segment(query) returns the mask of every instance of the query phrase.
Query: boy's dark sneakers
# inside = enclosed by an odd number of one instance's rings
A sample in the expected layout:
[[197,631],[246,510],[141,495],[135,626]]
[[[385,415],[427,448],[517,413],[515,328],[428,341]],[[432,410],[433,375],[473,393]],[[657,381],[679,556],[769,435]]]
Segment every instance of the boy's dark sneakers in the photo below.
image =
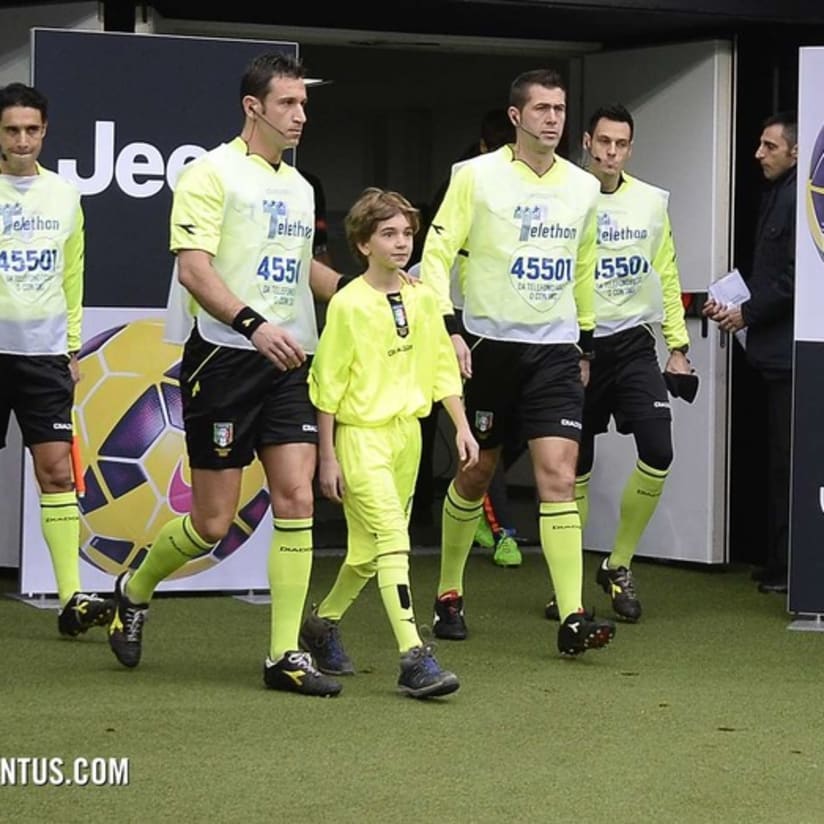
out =
[[446,640],[464,640],[467,636],[467,627],[464,619],[463,604],[463,598],[454,590],[450,590],[437,598],[434,605],[434,613],[433,632],[436,637]]
[[460,686],[457,676],[451,672],[441,669],[434,656],[434,651],[431,643],[409,649],[401,658],[398,685],[399,690],[414,698],[426,698],[447,695],[457,690]]
[[301,628],[299,640],[301,648],[312,654],[317,669],[326,674],[335,676],[352,675],[355,671],[352,662],[346,653],[341,640],[337,621],[319,617],[314,611],[305,620]]
[[141,657],[143,625],[147,619],[149,604],[136,604],[130,601],[124,591],[127,573],[123,573],[118,577],[115,587],[115,608],[114,615],[109,626],[109,644],[114,654],[120,663],[126,667],[133,668],[138,665]]
[[341,691],[342,687],[338,682],[320,672],[315,666],[309,653],[304,651],[287,651],[276,662],[267,657],[264,664],[263,677],[266,686],[275,690],[295,692],[305,695],[323,697],[336,697]]
[[95,594],[87,594],[76,592],[61,610],[58,615],[58,629],[61,635],[73,637],[84,633],[94,626],[107,626],[112,619],[115,608],[115,601],[110,598],[103,598]]
[[640,619],[642,611],[641,605],[636,594],[633,572],[628,568],[623,566],[611,570],[607,565],[606,557],[599,567],[597,572],[596,581],[610,597],[614,613],[629,622],[635,622]]
[[558,650],[562,655],[571,656],[576,656],[590,649],[598,649],[606,646],[614,637],[616,628],[613,622],[601,619],[596,619],[594,614],[582,610],[568,616],[559,628],[557,639]]

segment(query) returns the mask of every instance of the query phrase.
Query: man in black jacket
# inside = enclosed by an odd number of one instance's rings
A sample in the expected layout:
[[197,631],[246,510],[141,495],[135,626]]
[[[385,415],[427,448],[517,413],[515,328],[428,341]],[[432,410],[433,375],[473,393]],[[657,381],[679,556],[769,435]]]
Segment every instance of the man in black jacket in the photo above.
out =
[[709,300],[703,313],[718,323],[721,329],[732,333],[746,327],[746,351],[748,359],[765,380],[768,415],[767,445],[768,495],[768,540],[766,568],[757,574],[760,592],[787,592],[787,586],[792,388],[793,318],[795,267],[796,168],[797,158],[797,120],[794,112],[782,112],[765,120],[756,155],[768,184],[762,198],[756,230],[752,267],[747,281],[752,297],[739,307],[725,307]]

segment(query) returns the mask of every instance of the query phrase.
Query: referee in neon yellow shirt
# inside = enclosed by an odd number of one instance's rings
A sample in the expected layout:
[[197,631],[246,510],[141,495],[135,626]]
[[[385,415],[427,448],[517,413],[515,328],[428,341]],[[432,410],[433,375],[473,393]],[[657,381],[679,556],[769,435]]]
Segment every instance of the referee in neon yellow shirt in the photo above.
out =
[[[481,449],[477,466],[461,468],[448,488],[443,508],[441,572],[436,602],[434,632],[439,637],[458,641],[468,636],[464,613],[464,571],[482,509],[482,501],[496,467],[505,437],[517,426],[529,444],[540,504],[540,539],[558,599],[562,620],[557,639],[559,653],[570,656],[607,645],[615,633],[614,624],[587,613],[582,607],[582,554],[580,520],[574,500],[575,473],[582,422],[584,387],[588,375],[595,321],[593,283],[595,261],[597,180],[556,154],[566,118],[566,93],[562,78],[552,70],[536,70],[519,75],[511,84],[508,113],[517,131],[515,143],[467,161],[452,177],[441,206],[427,234],[421,265],[422,280],[436,289],[466,383],[465,398],[468,417]],[[449,270],[460,248],[467,252],[463,272],[463,323],[469,335],[468,344],[457,332],[449,285]]]
[[[659,503],[673,457],[670,398],[657,356],[655,326],[660,325],[669,354],[664,371],[675,376],[693,374],[687,355],[690,344],[681,299],[681,287],[668,210],[669,193],[624,172],[632,151],[634,123],[631,113],[620,103],[598,108],[591,115],[584,138],[587,168],[599,181],[601,191],[598,202],[598,258],[595,275],[596,323],[590,381],[586,390],[581,447],[577,466],[576,497],[583,526],[588,514],[588,488],[595,457],[595,436],[606,431],[612,417],[619,433],[633,435],[638,458],[623,489],[613,551],[602,560],[596,580],[610,598],[615,615],[631,623],[641,619],[642,609],[630,564],[640,540]],[[547,618],[558,619],[557,605],[552,600],[546,607]]]
[[230,531],[236,514],[244,467],[259,458],[265,472],[275,522],[267,565],[271,596],[269,648],[262,671],[266,687],[313,696],[337,696],[341,683],[319,672],[297,642],[312,568],[313,486],[317,448],[316,416],[308,395],[308,358],[317,342],[314,298],[329,298],[342,278],[312,256],[315,221],[314,194],[311,185],[282,155],[299,144],[306,121],[304,67],[298,60],[276,52],[261,55],[250,62],[239,83],[243,125],[240,134],[188,164],[176,182],[170,219],[170,249],[177,257],[178,277],[190,296],[195,322],[183,351],[180,380],[187,452],[191,469],[193,497],[192,513],[165,523],[138,569],[119,576],[115,586],[116,610],[109,631],[110,647],[122,665],[135,668],[140,662],[146,616],[157,585],[193,558],[208,552]]
[[0,89],[0,448],[4,447],[11,412],[16,416],[25,444],[32,456],[35,476],[40,490],[41,529],[51,557],[60,607],[57,626],[62,635],[77,636],[93,626],[109,624],[114,606],[113,601],[81,592],[79,561],[79,512],[70,456],[73,434],[72,411],[75,384],[80,378],[77,356],[81,341],[84,258],[84,218],[78,189],[38,163],[48,126],[48,101],[38,89],[14,82]]
[[462,388],[457,362],[433,292],[425,285],[410,285],[400,272],[408,263],[419,222],[418,211],[400,194],[369,188],[352,207],[345,222],[349,246],[367,270],[332,299],[310,373],[310,396],[318,411],[320,487],[326,496],[343,504],[348,530],[347,555],[332,589],[304,623],[300,639],[321,670],[332,675],[349,675],[355,671],[341,643],[338,622],[369,580],[374,576],[400,652],[399,690],[417,698],[444,695],[459,689],[457,676],[440,668],[430,645],[423,643],[416,625],[409,582],[409,516],[421,452],[420,419],[430,413],[433,402],[441,401],[456,427],[456,446],[461,465],[469,469],[477,462],[478,446],[470,431],[461,398]]

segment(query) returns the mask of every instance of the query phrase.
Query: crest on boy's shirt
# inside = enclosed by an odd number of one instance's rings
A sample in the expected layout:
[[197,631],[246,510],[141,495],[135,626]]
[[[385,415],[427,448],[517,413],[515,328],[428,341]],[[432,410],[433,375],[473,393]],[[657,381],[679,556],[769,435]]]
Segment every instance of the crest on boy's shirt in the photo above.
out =
[[396,333],[400,337],[406,337],[409,333],[409,325],[405,307],[402,300],[400,293],[395,293],[387,295],[392,310]]

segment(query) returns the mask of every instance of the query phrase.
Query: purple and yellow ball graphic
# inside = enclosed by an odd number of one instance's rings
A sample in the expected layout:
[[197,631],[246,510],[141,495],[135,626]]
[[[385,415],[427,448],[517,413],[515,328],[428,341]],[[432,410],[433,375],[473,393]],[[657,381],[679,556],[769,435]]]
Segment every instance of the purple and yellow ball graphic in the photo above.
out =
[[[81,556],[100,569],[113,575],[138,567],[160,528],[169,520],[191,509],[190,475],[185,449],[179,375],[181,348],[164,341],[162,320],[139,320],[102,331],[84,345],[79,354],[81,379],[76,388],[76,423],[85,469],[86,494],[81,500]],[[244,472],[239,511],[228,534],[211,552],[189,562],[171,577],[184,577],[215,566],[243,545],[268,511],[269,499],[260,465],[253,465]]]
[[809,226],[813,242],[824,261],[824,125],[816,140],[811,157],[810,171],[807,186],[807,209]]

